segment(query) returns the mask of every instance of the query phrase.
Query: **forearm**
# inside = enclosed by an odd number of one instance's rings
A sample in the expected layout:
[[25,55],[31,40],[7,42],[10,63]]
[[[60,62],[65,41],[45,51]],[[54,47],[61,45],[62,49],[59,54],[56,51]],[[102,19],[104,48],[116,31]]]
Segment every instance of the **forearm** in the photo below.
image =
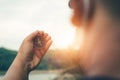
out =
[[14,62],[12,64],[3,78],[3,80],[28,80],[29,73],[27,69],[27,65],[23,62],[21,61],[17,58],[15,58]]

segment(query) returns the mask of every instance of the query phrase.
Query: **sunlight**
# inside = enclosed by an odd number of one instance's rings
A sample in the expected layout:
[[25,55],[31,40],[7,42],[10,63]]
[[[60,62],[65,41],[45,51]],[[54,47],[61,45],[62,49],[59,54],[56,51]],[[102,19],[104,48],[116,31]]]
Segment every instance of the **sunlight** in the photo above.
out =
[[67,48],[73,44],[75,36],[75,31],[71,31],[69,32],[64,32],[63,35],[59,36],[56,40],[56,46],[59,48]]
[[60,32],[62,33],[56,35],[56,34],[53,35],[52,38],[53,36],[54,45],[52,45],[54,49],[55,48],[66,49],[70,48],[78,50],[81,48],[84,40],[83,41],[84,37],[84,33],[82,29],[75,29],[71,28],[73,29],[69,28],[68,29],[67,31]]

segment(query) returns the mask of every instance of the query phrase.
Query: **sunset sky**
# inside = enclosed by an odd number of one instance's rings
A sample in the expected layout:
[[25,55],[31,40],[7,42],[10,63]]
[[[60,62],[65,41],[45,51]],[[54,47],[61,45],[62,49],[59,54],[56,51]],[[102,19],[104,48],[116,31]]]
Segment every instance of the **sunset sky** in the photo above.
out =
[[0,47],[5,47],[11,49],[18,50],[21,43],[26,36],[32,32],[38,30],[43,30],[51,35],[52,37],[53,42],[52,47],[55,48],[65,48],[70,45],[73,40],[75,36],[75,29],[71,23],[70,24],[70,19],[72,14],[72,10],[68,8],[68,1],[70,0],[0,0]]

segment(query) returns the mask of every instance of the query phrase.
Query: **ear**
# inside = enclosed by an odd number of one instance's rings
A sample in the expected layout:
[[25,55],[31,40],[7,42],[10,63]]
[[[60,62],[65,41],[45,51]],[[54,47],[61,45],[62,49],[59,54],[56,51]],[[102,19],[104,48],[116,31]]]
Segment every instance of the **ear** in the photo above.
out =
[[[74,6],[73,11],[73,15],[71,20],[74,25],[79,27],[83,25],[83,24],[85,20],[87,24],[89,24],[93,16],[95,8],[94,1],[95,0],[88,0],[89,2],[87,5],[84,0],[74,0]],[[88,8],[87,9],[89,10],[86,10],[86,5]]]

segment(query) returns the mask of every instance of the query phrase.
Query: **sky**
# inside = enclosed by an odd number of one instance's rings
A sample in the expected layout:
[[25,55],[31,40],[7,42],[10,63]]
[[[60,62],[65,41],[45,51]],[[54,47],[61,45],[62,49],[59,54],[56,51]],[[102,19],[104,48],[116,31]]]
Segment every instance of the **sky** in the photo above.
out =
[[[68,1],[70,0],[0,0],[0,47],[3,47],[7,48],[17,50],[19,49],[20,45],[25,37],[31,33],[37,30],[43,30],[51,35],[53,41],[52,48],[56,48],[66,47],[66,45],[70,45],[70,43],[74,37],[75,35],[75,29],[71,23],[70,20],[72,14],[72,10],[68,7]],[[59,43],[63,42],[62,43],[62,44]]]

